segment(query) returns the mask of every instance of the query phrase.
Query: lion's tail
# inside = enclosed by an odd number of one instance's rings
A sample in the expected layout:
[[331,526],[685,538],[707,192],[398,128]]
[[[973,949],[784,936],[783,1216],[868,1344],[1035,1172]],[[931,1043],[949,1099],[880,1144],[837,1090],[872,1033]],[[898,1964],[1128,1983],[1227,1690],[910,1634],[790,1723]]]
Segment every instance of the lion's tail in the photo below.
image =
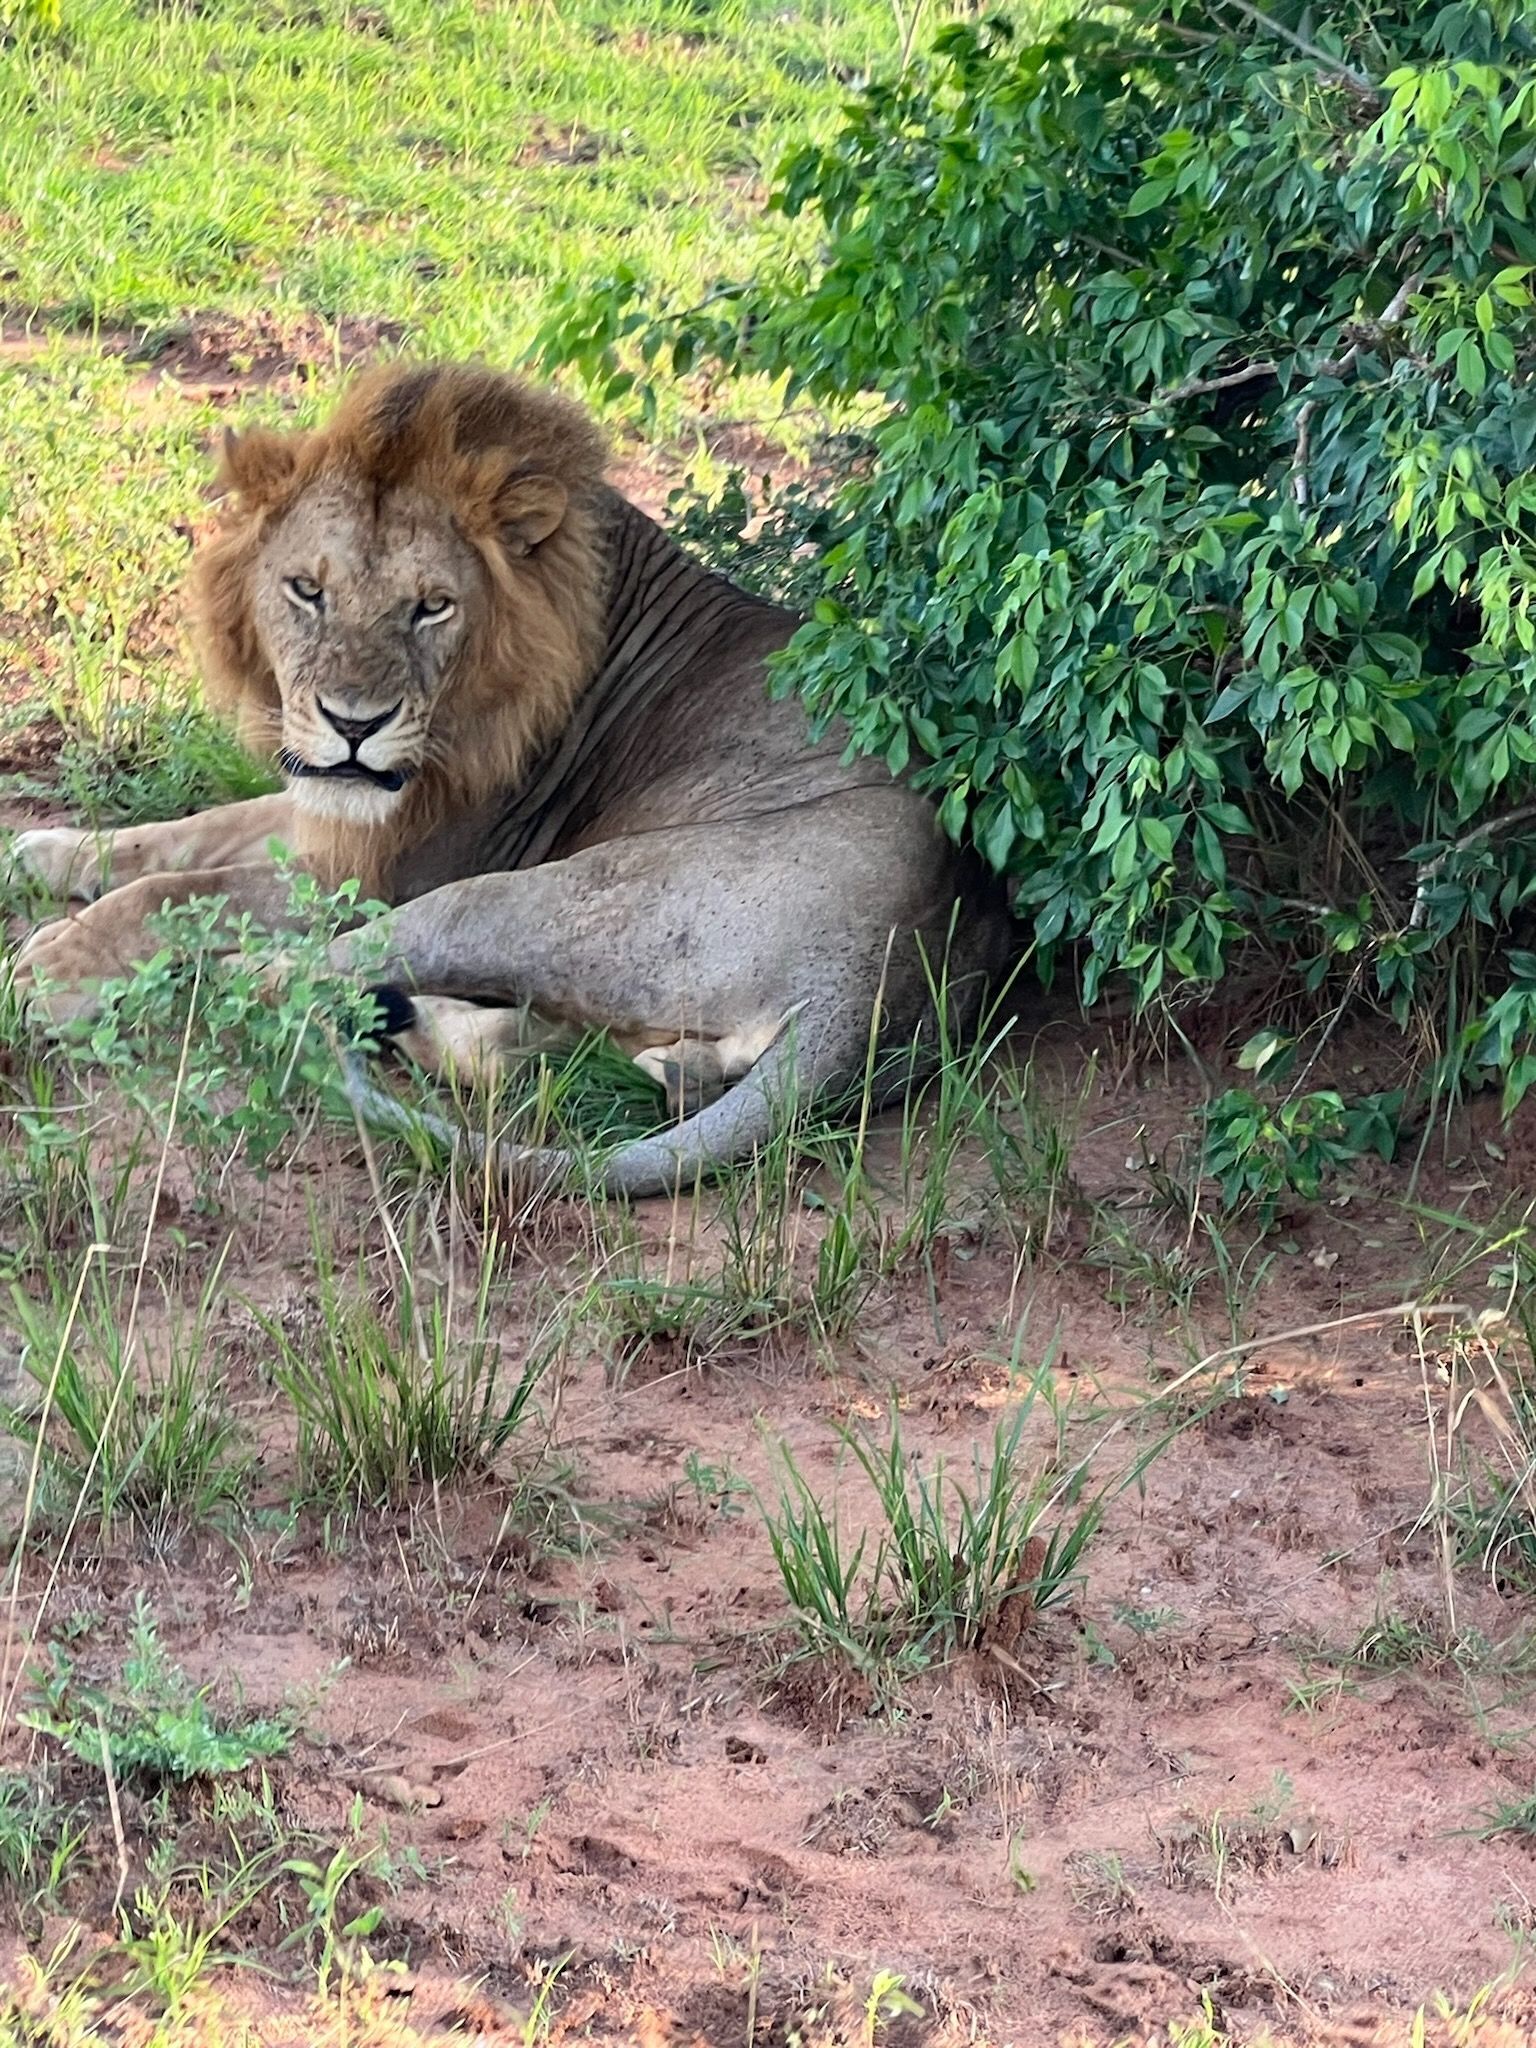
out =
[[481,1164],[490,1152],[499,1170],[529,1192],[587,1191],[628,1198],[675,1192],[763,1148],[831,1076],[857,1062],[861,1052],[857,1033],[819,1031],[802,1010],[778,1035],[753,1066],[716,1101],[670,1129],[624,1143],[598,1161],[571,1149],[520,1145],[467,1131],[378,1087],[359,1059],[349,1057],[345,1071],[349,1096],[361,1121],[374,1131],[411,1138],[425,1136],[448,1149],[466,1149]]

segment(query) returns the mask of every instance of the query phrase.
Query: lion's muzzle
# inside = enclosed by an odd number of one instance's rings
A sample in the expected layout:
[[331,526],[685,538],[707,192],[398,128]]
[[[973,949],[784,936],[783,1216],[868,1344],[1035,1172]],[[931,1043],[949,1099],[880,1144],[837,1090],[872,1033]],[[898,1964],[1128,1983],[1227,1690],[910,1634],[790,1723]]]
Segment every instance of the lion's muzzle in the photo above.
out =
[[[316,695],[315,706],[326,726],[341,740],[347,751],[334,760],[316,760],[288,744],[279,757],[283,770],[291,779],[362,783],[384,793],[398,794],[417,771],[415,762],[376,758],[380,750],[369,746],[399,719],[403,698],[381,711],[342,709]],[[387,755],[388,739],[383,742]]]

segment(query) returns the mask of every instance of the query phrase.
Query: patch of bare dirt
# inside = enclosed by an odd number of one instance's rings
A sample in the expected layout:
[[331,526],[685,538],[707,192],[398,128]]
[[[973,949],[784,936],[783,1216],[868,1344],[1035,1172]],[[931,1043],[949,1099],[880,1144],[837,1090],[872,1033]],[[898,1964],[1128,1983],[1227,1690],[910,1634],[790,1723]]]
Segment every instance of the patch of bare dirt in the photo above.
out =
[[141,333],[116,337],[108,345],[108,352],[151,365],[156,373],[205,394],[218,395],[306,380],[359,364],[402,338],[404,327],[386,320],[343,315],[331,322],[316,314],[242,315],[213,312],[193,314],[183,325],[167,333]]
[[[508,1537],[509,1495],[492,1487],[444,1495],[343,1537],[310,1523],[251,1549],[233,1602],[230,1554],[215,1540],[159,1561],[118,1551],[66,1571],[59,1605],[92,1604],[92,1656],[119,1642],[138,1594],[154,1601],[167,1647],[196,1677],[238,1686],[253,1711],[307,1693],[310,1739],[275,1773],[293,1825],[344,1835],[355,1801],[430,1873],[385,1902],[390,1952],[408,1954],[425,2012],[446,1980],[469,1973],[515,2008],[540,1960],[570,1955],[560,1986],[567,2026],[594,2040],[739,2041],[753,1983],[760,2040],[784,2041],[835,1974],[854,1989],[892,1968],[926,2014],[913,2040],[1083,2044],[1137,2039],[1207,2000],[1238,2040],[1394,2041],[1436,1989],[1465,2000],[1507,1971],[1533,1853],[1520,1835],[1478,1839],[1479,1816],[1530,1793],[1529,1696],[1517,1663],[1344,1656],[1383,1615],[1409,1618],[1425,1644],[1446,1625],[1441,1561],[1421,1518],[1433,1474],[1420,1362],[1402,1322],[1325,1329],[1255,1354],[1231,1397],[1198,1411],[1108,1508],[1082,1590],[1066,1611],[1034,1618],[1001,1660],[984,1653],[910,1683],[899,1712],[809,1666],[775,1667],[784,1598],[749,1491],[775,1498],[774,1439],[826,1497],[836,1484],[836,1426],[900,1404],[908,1450],[967,1470],[1009,1402],[1011,1356],[1031,1367],[1056,1344],[1049,1385],[1070,1444],[1081,1448],[1225,1335],[1219,1302],[1203,1300],[1184,1348],[1154,1295],[1117,1309],[1099,1272],[1058,1255],[1022,1273],[1002,1244],[979,1238],[929,1286],[892,1290],[846,1348],[750,1351],[723,1367],[614,1378],[597,1355],[576,1364],[561,1397],[559,1441],[589,1515],[589,1542],[562,1557]],[[1368,1222],[1345,1207],[1307,1217],[1248,1316],[1257,1329],[1294,1329],[1402,1297],[1418,1237],[1377,1203]],[[1090,1096],[1075,1168],[1100,1195],[1137,1180],[1129,1133],[1171,1131],[1196,1083],[1179,1074]],[[253,1206],[225,1283],[230,1293],[297,1316],[309,1179],[296,1174]],[[1529,1604],[1467,1571],[1457,1579],[1455,1630],[1498,1647],[1529,1624]],[[362,1173],[332,1155],[323,1175],[368,1213]],[[545,1252],[574,1287],[586,1267],[579,1232]],[[254,1352],[239,1397],[256,1419],[274,1410]],[[647,1241],[664,1248],[677,1224],[666,1204],[637,1210]],[[1059,1065],[1076,1092],[1083,1040],[1058,1025]],[[1348,1256],[1320,1269],[1307,1248],[1352,1230]],[[1098,1465],[1122,1473],[1163,1414]],[[1513,2027],[1533,2018],[1518,1984],[1501,1994]],[[1059,1424],[1041,1411],[1028,1442],[1043,1457]],[[736,1481],[698,1492],[689,1470]]]

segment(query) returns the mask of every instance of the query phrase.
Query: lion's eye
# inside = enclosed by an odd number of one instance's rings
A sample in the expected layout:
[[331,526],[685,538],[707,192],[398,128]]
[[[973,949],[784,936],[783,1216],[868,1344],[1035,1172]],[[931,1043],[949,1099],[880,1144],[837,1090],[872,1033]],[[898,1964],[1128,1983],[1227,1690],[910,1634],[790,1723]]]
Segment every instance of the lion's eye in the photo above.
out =
[[312,578],[301,574],[286,578],[285,589],[290,598],[303,607],[310,609],[319,609],[323,599],[322,586]]
[[448,618],[456,608],[453,598],[444,593],[433,593],[418,601],[413,614],[413,625],[425,625],[439,623]]

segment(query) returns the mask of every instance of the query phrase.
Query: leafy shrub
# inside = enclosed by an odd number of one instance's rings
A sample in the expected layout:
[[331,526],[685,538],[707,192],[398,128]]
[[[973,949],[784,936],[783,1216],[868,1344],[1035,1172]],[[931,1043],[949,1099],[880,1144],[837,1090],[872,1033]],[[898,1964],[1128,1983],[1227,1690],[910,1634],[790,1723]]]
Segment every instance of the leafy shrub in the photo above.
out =
[[1314,1201],[1332,1170],[1370,1150],[1390,1159],[1397,1141],[1399,1097],[1371,1096],[1349,1105],[1335,1090],[1317,1090],[1292,1095],[1278,1103],[1268,1103],[1247,1088],[1227,1090],[1206,1106],[1202,1166],[1216,1182],[1223,1206],[1230,1210],[1251,1207],[1266,1226],[1274,1220],[1287,1196]]
[[[1115,976],[1144,1002],[1200,988],[1260,954],[1308,1000],[1372,998],[1458,1073],[1500,1070],[1512,1105],[1536,1077],[1536,980],[1503,943],[1526,929],[1536,880],[1536,625],[1529,582],[1536,553],[1536,225],[1529,217],[1536,144],[1536,33],[1518,0],[1252,6],[1244,0],[1129,0],[1108,19],[1081,17],[1026,43],[997,23],[946,27],[928,63],[860,94],[829,144],[804,148],[781,169],[772,205],[812,220],[820,239],[682,313],[645,307],[631,274],[571,287],[542,344],[617,401],[644,364],[756,375],[869,423],[835,463],[819,501],[790,504],[757,545],[765,582],[808,595],[811,616],[776,669],[776,684],[935,795],[945,825],[1012,878],[1045,971],[1069,948],[1089,999]],[[752,555],[740,502],[724,552],[739,571]]]
[[65,1033],[66,1041],[108,1073],[157,1130],[163,1129],[167,1096],[176,1093],[177,1138],[214,1165],[241,1151],[255,1166],[269,1165],[317,1109],[352,1119],[338,1047],[368,1040],[377,1029],[376,1006],[366,991],[366,973],[338,973],[328,964],[327,945],[338,929],[375,906],[359,906],[356,882],[328,896],[309,876],[295,875],[292,886],[293,929],[276,938],[247,914],[231,915],[224,898],[198,899],[166,909],[151,923],[161,945],[127,976],[104,984],[96,1016]]

